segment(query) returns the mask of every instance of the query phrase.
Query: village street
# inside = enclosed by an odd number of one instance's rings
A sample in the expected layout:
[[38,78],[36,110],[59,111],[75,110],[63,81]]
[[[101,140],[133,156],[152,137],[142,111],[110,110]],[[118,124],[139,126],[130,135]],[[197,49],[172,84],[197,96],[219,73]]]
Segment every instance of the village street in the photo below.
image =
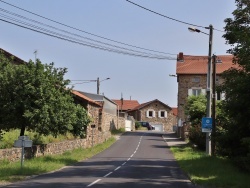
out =
[[[147,131],[142,131],[140,132],[128,132],[120,136],[115,144],[114,144],[109,148],[101,153],[85,161],[80,162],[74,165],[66,167],[58,171],[34,177],[22,182],[11,184],[5,187],[11,188],[24,187],[54,187],[52,188],[61,187],[69,188],[71,187],[75,188],[79,187],[118,187],[122,188],[133,187],[141,187],[145,188],[158,187],[195,187],[182,172],[174,158],[167,144],[163,138],[163,132]],[[169,141],[171,141],[171,134],[164,133],[164,138],[170,137]]]

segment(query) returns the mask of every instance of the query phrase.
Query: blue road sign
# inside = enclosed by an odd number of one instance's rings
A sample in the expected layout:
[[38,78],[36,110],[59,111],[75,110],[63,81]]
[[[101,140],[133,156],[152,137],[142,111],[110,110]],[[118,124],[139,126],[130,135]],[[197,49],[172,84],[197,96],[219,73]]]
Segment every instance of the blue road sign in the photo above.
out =
[[202,120],[202,132],[211,132],[212,130],[212,118],[203,117]]

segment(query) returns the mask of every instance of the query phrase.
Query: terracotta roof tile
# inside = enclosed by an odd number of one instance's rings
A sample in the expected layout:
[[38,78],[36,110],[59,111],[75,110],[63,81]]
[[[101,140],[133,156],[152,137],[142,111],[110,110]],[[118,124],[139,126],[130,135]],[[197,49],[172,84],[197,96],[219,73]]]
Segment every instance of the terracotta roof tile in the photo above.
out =
[[[207,70],[208,56],[199,56],[183,55],[183,61],[177,61],[176,70],[176,74],[207,74]],[[219,55],[218,54],[217,59],[221,60],[221,63],[216,63],[216,73],[219,74],[220,74],[226,70],[227,70],[232,67],[238,67],[238,66],[233,64],[232,62],[233,56],[231,55]]]
[[121,100],[112,99],[112,101],[114,101],[119,107],[119,109],[126,110],[130,110],[134,108],[135,108],[135,107],[140,105],[138,101],[136,100],[123,100],[123,104],[122,105]]

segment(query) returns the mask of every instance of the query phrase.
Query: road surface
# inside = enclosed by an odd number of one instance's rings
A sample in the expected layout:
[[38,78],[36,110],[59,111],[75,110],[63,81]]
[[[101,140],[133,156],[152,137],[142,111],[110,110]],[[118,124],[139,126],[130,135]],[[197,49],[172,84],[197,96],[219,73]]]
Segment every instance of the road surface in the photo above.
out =
[[179,167],[162,136],[162,132],[147,131],[143,132],[128,132],[120,136],[119,140],[109,148],[88,160],[80,162],[74,165],[66,167],[58,171],[41,175],[24,181],[11,184],[5,187],[17,188],[21,187],[26,188],[34,187],[39,188],[96,188],[118,188],[133,188],[184,187],[195,187],[182,172]]

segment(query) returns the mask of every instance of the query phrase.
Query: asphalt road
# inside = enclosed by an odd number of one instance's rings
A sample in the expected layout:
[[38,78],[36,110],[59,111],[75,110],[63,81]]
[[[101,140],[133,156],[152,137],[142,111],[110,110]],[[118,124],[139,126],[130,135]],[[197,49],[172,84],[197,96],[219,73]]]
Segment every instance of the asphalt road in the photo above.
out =
[[108,149],[102,152],[88,160],[76,164],[72,166],[68,166],[58,171],[41,175],[24,181],[8,185],[7,187],[12,188],[23,187],[27,188],[31,187],[42,188],[83,188],[88,187],[95,188],[102,187],[100,188],[109,187],[130,188],[134,187],[137,188],[144,187],[142,188],[163,187],[195,187],[182,172],[179,167],[162,136],[161,132],[146,131],[144,132],[129,132],[122,135],[117,142]]

